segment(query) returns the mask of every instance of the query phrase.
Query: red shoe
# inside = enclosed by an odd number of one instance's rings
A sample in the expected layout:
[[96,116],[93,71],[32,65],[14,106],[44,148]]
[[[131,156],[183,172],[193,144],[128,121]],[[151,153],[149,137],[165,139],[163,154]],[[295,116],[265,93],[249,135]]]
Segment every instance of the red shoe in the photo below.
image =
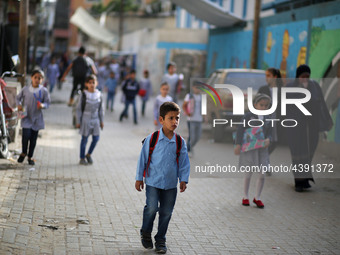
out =
[[264,208],[264,205],[261,200],[256,200],[254,197],[253,201],[257,206],[259,208]]
[[242,205],[245,206],[249,206],[249,199],[242,199]]

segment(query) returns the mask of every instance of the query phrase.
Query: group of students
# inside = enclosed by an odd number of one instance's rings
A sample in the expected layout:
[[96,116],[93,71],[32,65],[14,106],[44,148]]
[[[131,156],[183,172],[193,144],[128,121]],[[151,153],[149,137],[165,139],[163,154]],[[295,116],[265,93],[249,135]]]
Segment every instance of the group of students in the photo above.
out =
[[[153,244],[151,238],[151,233],[156,213],[160,214],[155,246],[158,253],[166,253],[167,249],[165,236],[175,203],[177,194],[177,182],[180,181],[180,192],[184,192],[189,179],[190,169],[190,165],[185,140],[174,131],[179,125],[180,106],[173,102],[165,102],[160,105],[158,119],[162,128],[147,137],[144,142],[138,163],[135,187],[139,192],[144,187],[144,183],[143,179],[145,175],[147,200],[143,215],[143,225],[141,231],[142,243],[145,248],[153,248]],[[28,156],[28,165],[35,165],[33,157],[39,130],[44,129],[43,109],[47,109],[51,101],[47,88],[43,86],[44,72],[41,70],[34,70],[31,75],[31,83],[24,87],[16,97],[16,102],[22,117],[21,123],[22,129],[22,152],[17,161],[22,164],[26,156]],[[97,88],[97,79],[95,75],[88,75],[85,80],[85,86],[87,89],[83,91],[77,106],[77,122],[76,127],[80,129],[81,138],[80,153],[80,160],[79,164],[83,165],[92,164],[93,162],[91,155],[99,139],[99,131],[104,128],[102,94]],[[92,134],[92,141],[87,153],[85,153],[88,138]],[[162,175],[162,181],[159,180]]]
[[[32,72],[31,77],[31,83],[23,88],[16,97],[16,103],[21,116],[22,138],[22,151],[17,161],[22,164],[26,156],[28,157],[28,165],[35,165],[35,161],[33,158],[39,131],[45,127],[42,109],[47,109],[49,106],[51,101],[49,92],[46,87],[43,86],[44,72],[37,69]],[[97,79],[95,75],[89,75],[85,80],[85,85],[87,89],[82,92],[82,95],[77,106],[77,122],[76,127],[80,129],[79,133],[82,135],[80,150],[80,164],[85,165],[94,163],[93,162],[91,155],[99,139],[99,135],[100,129],[103,129],[104,125],[102,102],[102,97],[100,91],[96,89],[97,85]],[[93,138],[87,153],[86,155],[85,152],[88,138],[91,134]]]
[[[171,88],[167,82],[163,81],[160,87],[160,94],[156,98],[154,106],[154,124],[158,129],[143,140],[143,145],[137,165],[135,188],[140,191],[146,186],[146,205],[144,206],[142,226],[140,230],[142,246],[150,250],[154,246],[151,235],[156,214],[159,213],[158,231],[154,238],[157,253],[167,253],[166,234],[177,196],[177,184],[180,183],[180,192],[185,192],[190,174],[190,163],[188,153],[200,137],[202,117],[199,112],[200,106],[200,90],[194,86],[193,92],[186,95],[183,105],[183,110],[189,117],[189,138],[187,142],[179,135],[175,131],[179,124],[181,109],[168,94]],[[306,104],[306,108],[311,112],[311,117],[302,115],[295,109],[287,109],[287,116],[296,119],[300,124],[296,127],[288,129],[287,137],[293,164],[311,164],[318,140],[318,131],[324,131],[320,123],[321,116],[327,113],[319,111],[325,104],[320,87],[316,82],[309,79],[311,71],[308,66],[302,65],[297,68],[295,81],[286,85],[288,87],[301,87],[307,89],[311,92],[311,100]],[[22,122],[22,152],[17,161],[22,163],[28,155],[28,164],[34,165],[33,154],[39,130],[44,128],[42,109],[47,109],[51,101],[48,91],[42,84],[44,76],[43,71],[37,70],[32,72],[30,85],[24,87],[17,97],[18,110],[24,112]],[[102,94],[97,88],[97,79],[95,75],[89,75],[85,80],[86,87],[77,106],[77,128],[82,136],[80,150],[80,164],[84,165],[94,163],[91,155],[99,139],[100,129],[104,128]],[[263,121],[274,116],[257,115],[250,112],[244,115],[245,124],[250,120],[262,120],[265,124],[263,128],[264,143],[262,147],[247,151],[242,151],[244,133],[249,126],[238,126],[234,153],[239,156],[239,166],[264,166],[269,165],[269,155],[278,139],[276,128],[271,126],[271,122]],[[253,100],[254,108],[258,110],[267,110],[270,106],[274,87],[282,88],[280,72],[276,69],[271,68],[265,71],[268,85],[261,88]],[[120,117],[120,121],[126,115],[129,104],[135,105],[135,97],[139,90],[133,70],[123,86],[123,91],[125,95],[125,108]],[[295,189],[299,192],[310,187],[309,181],[314,181],[310,172],[303,175],[295,173]],[[264,183],[264,171],[259,171],[256,194],[253,200],[257,207],[263,209],[264,205],[260,198]],[[249,206],[249,187],[252,173],[246,173],[244,181],[244,196],[242,200],[242,205]],[[85,154],[89,135],[93,137],[90,147]],[[275,112],[275,118],[280,118],[280,112]],[[326,130],[331,128],[332,124],[329,120]],[[137,122],[136,113],[134,109],[134,122]],[[292,93],[292,98],[299,98],[296,94]]]

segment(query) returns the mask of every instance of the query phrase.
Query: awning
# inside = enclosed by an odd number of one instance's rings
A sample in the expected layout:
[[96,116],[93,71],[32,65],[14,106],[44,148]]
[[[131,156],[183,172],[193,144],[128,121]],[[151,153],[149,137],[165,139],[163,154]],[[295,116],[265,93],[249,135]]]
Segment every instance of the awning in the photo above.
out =
[[207,0],[170,0],[175,4],[181,7],[186,10],[197,18],[217,27],[228,27],[232,26],[237,23],[244,21],[244,20],[229,12],[224,10],[223,8],[216,4]]
[[81,7],[78,7],[74,14],[72,16],[70,20],[70,22],[76,26],[80,29],[86,34],[90,37],[102,42],[106,43],[110,45],[114,45],[117,40],[114,35],[108,30],[104,27],[100,26],[99,22],[92,17],[86,10]]

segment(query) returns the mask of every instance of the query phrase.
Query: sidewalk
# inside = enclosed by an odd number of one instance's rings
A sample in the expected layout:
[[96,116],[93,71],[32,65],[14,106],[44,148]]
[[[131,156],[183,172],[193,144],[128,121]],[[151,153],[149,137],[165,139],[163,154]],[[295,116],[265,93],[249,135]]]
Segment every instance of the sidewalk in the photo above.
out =
[[[115,112],[106,112],[104,129],[93,156],[94,164],[90,166],[79,166],[79,157],[80,135],[72,126],[71,109],[66,104],[71,89],[70,84],[65,84],[62,91],[55,90],[52,95],[53,103],[45,113],[46,129],[41,132],[42,136],[38,141],[35,154],[36,164],[33,168],[26,163],[18,164],[9,160],[0,160],[0,254],[155,254],[154,251],[144,250],[140,242],[139,231],[142,221],[142,212],[145,201],[145,192],[138,193],[134,188],[134,177],[142,139],[153,131],[152,118],[152,100],[147,107],[147,115],[144,119],[139,116],[139,125],[133,125],[131,109],[128,120],[118,121],[122,106],[119,95],[115,99]],[[309,192],[295,193],[293,186],[293,177],[289,175],[282,176],[275,173],[271,177],[267,177],[262,195],[265,208],[259,209],[253,206],[243,207],[241,203],[243,192],[243,179],[224,176],[194,173],[196,165],[207,165],[216,163],[237,165],[237,159],[232,153],[232,144],[214,144],[205,133],[196,148],[195,154],[191,161],[192,175],[186,192],[179,193],[167,236],[168,254],[339,254],[340,222],[340,179],[325,175],[315,175],[316,183]],[[289,150],[285,147],[280,147],[273,153],[271,160],[273,164],[289,162]],[[326,162],[335,164],[334,171],[338,177],[340,164],[316,154],[315,162],[319,163]],[[178,132],[187,137],[185,116]],[[250,193],[252,199],[255,190],[256,178],[254,174],[251,184]]]

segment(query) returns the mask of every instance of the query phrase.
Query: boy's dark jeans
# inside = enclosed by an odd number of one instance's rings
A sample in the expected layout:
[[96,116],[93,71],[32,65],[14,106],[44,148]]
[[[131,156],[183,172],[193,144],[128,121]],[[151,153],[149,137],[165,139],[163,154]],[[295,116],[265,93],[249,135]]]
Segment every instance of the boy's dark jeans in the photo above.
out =
[[136,103],[135,99],[130,100],[126,99],[125,103],[125,107],[123,111],[120,116],[120,120],[122,120],[124,116],[127,116],[128,112],[128,108],[131,103],[133,107],[134,122],[137,123],[137,118]]
[[175,204],[177,193],[177,188],[166,190],[160,189],[150,186],[146,185],[146,204],[144,208],[143,215],[143,220],[142,231],[146,233],[151,233],[153,228],[153,224],[157,211],[159,212],[159,216],[158,231],[154,238],[156,242],[166,242],[166,234],[173,210]]
[[28,146],[29,148],[28,157],[31,158],[32,158],[34,151],[34,150],[36,146],[36,142],[38,137],[38,131],[36,131],[30,128],[23,128],[22,131],[22,153],[23,153],[27,155]]
[[78,85],[80,84],[81,88],[80,88],[82,92],[85,86],[85,83],[86,75],[82,76],[84,77],[73,77],[73,86],[71,92],[70,99],[73,99],[75,94],[76,94],[78,89]]

